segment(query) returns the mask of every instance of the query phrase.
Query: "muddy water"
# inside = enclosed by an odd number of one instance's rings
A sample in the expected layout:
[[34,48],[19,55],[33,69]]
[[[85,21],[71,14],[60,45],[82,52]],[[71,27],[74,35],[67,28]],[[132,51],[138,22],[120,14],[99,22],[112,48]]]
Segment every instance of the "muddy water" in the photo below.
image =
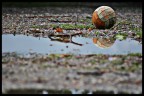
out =
[[[30,52],[35,52],[45,54],[62,54],[66,53],[77,54],[120,54],[137,53],[142,53],[142,44],[130,38],[128,38],[125,40],[119,41],[121,40],[115,40],[113,39],[108,42],[104,42],[106,41],[101,39],[96,38],[92,38],[78,37],[72,37],[72,41],[74,42],[68,43],[60,42],[56,40],[54,41],[53,41],[49,38],[36,37],[23,35],[15,35],[15,36],[12,34],[6,35],[8,34],[4,34],[3,36],[2,34],[2,52],[16,52],[26,54]],[[110,44],[105,44],[108,43]]]

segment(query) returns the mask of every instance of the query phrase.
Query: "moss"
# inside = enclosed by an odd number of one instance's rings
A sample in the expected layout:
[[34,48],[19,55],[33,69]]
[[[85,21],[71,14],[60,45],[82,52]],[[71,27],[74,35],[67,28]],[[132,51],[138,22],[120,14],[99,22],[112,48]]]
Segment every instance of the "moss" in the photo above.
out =
[[117,59],[110,62],[114,65],[118,65],[116,64],[120,65],[118,64],[123,64],[123,60],[121,59]]
[[33,25],[29,27],[32,28],[40,28],[38,29],[42,28],[46,28],[50,27],[54,28],[59,27],[63,29],[83,29],[96,28],[91,24],[86,25],[82,24],[75,24],[77,25],[73,24],[59,24],[61,25],[53,24],[48,25],[50,26],[46,25]]
[[100,33],[97,31],[94,32],[95,35],[99,35]]
[[123,71],[128,72],[134,72],[140,69],[141,68],[141,64],[140,64],[137,62],[133,62],[131,66],[127,67],[121,66],[119,70],[125,72]]
[[57,24],[50,24],[50,27],[56,28],[57,26]]
[[142,38],[142,28],[133,26],[130,26],[130,29],[135,32],[137,33],[135,34],[141,38]]
[[142,31],[138,31],[140,32],[136,32],[137,37],[143,38],[142,37]]
[[87,17],[86,16],[86,20],[84,21],[88,22],[92,22],[92,19]]
[[129,69],[128,70],[133,72],[139,70],[140,66],[140,64],[138,63],[133,63],[133,66],[129,67]]
[[124,34],[120,33],[114,36],[116,37],[113,38],[120,40],[125,40],[128,35],[127,33],[122,33]]
[[140,53],[129,53],[128,56],[142,56],[142,54]]
[[38,29],[43,28],[48,28],[47,25],[33,25],[29,27],[32,28],[40,28]]
[[[73,24],[60,24],[59,27],[61,27],[63,29],[84,29],[93,28],[95,27],[91,24],[86,25],[82,24],[75,24],[77,25]],[[51,24],[50,27],[56,28],[58,26],[55,24]]]
[[107,60],[103,60],[105,59],[101,60],[98,62],[101,64],[107,63],[109,61]]

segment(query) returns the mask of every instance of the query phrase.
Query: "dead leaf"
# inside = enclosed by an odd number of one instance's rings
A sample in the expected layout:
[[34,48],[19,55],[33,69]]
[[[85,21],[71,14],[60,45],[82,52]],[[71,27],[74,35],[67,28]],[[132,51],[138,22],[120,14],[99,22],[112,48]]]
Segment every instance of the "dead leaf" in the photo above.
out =
[[63,32],[63,29],[61,28],[56,28],[56,32]]

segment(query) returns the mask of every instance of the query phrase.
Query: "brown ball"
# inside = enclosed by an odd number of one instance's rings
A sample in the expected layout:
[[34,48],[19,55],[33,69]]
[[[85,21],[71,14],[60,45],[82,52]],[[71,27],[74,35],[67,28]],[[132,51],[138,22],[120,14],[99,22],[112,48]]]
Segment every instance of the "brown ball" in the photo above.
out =
[[93,12],[92,17],[92,22],[95,26],[97,29],[108,29],[112,27],[113,27],[113,26],[116,22],[116,15],[114,11],[111,7],[107,6],[103,6],[99,7]]

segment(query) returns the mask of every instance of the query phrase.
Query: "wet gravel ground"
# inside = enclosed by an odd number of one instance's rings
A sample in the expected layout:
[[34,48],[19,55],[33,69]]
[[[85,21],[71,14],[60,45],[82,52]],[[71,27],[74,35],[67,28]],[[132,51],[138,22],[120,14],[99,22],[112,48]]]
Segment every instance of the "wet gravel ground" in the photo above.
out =
[[[68,34],[70,33],[74,33],[81,32],[86,35],[91,36],[97,35],[96,32],[99,33],[99,36],[103,36],[107,35],[110,36],[114,36],[117,34],[122,34],[127,35],[128,38],[135,38],[133,39],[140,41],[138,42],[142,42],[142,35],[138,35],[139,32],[142,32],[142,8],[140,7],[136,8],[138,7],[116,7],[112,8],[114,9],[116,13],[117,21],[114,28],[104,30],[94,29],[90,31],[88,27],[92,27],[93,29],[94,27],[92,24],[91,17],[93,12],[96,8],[95,9],[91,8],[72,8],[66,7],[68,8],[55,7],[45,8],[2,8],[2,30],[3,34],[8,34],[12,33],[21,34],[32,34],[34,35],[38,33],[43,33],[43,35],[45,35],[54,34],[54,30],[53,28],[57,26],[62,27],[63,27],[64,33]],[[90,25],[87,27],[81,28],[65,28],[67,27],[60,25],[63,24],[84,25],[82,26]]]
[[[74,89],[78,89],[92,91],[92,93],[109,93],[116,94],[120,93],[137,94],[142,93],[142,55],[137,54],[135,55],[104,55],[100,54],[90,55],[82,55],[60,54],[51,54],[43,55],[35,53],[31,53],[26,55],[15,53],[10,53],[2,53],[2,93],[14,93],[14,89],[16,94],[22,90],[29,90],[30,88],[34,94],[35,90],[61,90],[65,89],[69,90]],[[2,8],[2,34],[31,34],[35,36],[35,34],[44,33],[41,36],[52,34],[55,34],[53,28],[53,24],[57,24],[58,27],[60,23],[61,24],[81,24],[86,25],[91,23],[91,16],[94,10],[89,8],[58,8],[57,7],[53,8]],[[86,36],[94,36],[96,31],[99,32],[99,36],[111,35],[120,34],[127,34],[127,37],[132,38],[142,43],[142,37],[138,36],[136,31],[142,31],[142,8],[137,8],[117,7],[119,8],[114,8],[116,12],[117,16],[117,24],[120,22],[118,26],[113,29],[109,29],[103,30],[94,29],[89,32],[87,28],[78,29],[74,29],[67,31],[70,29],[63,29],[66,34],[73,33],[82,32]],[[24,93],[29,93],[28,91]]]
[[77,55],[59,54],[41,55],[43,54],[30,53],[26,55],[19,54],[15,53],[3,53],[2,56],[2,92],[5,93],[10,91],[11,90],[17,90],[17,92],[20,90],[24,89],[39,90],[49,90],[47,89],[56,90],[63,90],[65,89],[70,90],[74,89],[81,90],[85,90],[92,91],[96,93],[100,91],[102,93],[108,93],[117,94],[121,93],[136,94],[142,93],[142,57],[140,54],[134,55],[104,55],[100,54],[94,55]]

